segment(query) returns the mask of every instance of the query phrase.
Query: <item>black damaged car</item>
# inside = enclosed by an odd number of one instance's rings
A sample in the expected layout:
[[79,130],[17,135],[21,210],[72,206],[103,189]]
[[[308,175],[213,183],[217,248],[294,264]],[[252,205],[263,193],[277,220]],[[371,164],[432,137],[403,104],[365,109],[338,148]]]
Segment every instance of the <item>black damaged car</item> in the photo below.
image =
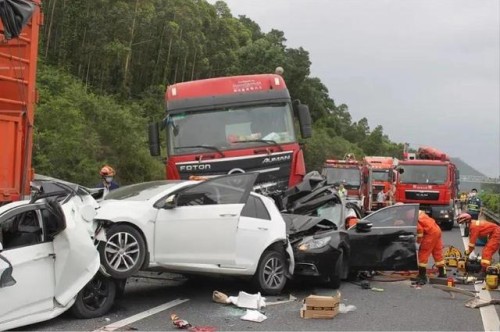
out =
[[[295,276],[310,276],[317,277],[325,281],[334,289],[339,287],[342,279],[346,279],[360,271],[401,271],[417,269],[416,229],[419,204],[394,205],[379,210],[363,218],[357,205],[347,202],[340,198],[333,186],[326,185],[323,177],[316,172],[308,174],[302,183],[288,190],[276,202],[281,206],[295,257]],[[348,228],[345,217],[353,215],[359,219],[355,226]]]

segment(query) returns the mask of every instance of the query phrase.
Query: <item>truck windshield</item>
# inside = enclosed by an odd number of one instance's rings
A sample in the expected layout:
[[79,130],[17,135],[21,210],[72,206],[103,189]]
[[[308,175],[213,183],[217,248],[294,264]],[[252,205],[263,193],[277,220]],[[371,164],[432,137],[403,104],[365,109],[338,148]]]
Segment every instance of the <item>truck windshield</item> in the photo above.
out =
[[400,174],[400,183],[413,184],[443,184],[447,181],[448,175],[447,166],[443,165],[401,165],[401,168],[404,170],[402,174]]
[[360,170],[356,168],[339,168],[325,167],[322,172],[323,175],[326,176],[328,184],[338,184],[343,183],[347,185],[354,186],[359,186],[361,182],[361,177]]
[[376,170],[372,172],[372,179],[375,181],[381,181],[385,182],[390,181],[389,174],[389,170]]
[[254,146],[268,146],[272,143],[277,144],[296,142],[293,125],[292,112],[290,105],[286,103],[280,103],[271,105],[242,106],[205,111],[195,111],[170,115],[167,119],[169,150],[170,155],[191,153],[201,151],[206,152],[205,146],[210,146],[221,151],[225,150],[246,148]]

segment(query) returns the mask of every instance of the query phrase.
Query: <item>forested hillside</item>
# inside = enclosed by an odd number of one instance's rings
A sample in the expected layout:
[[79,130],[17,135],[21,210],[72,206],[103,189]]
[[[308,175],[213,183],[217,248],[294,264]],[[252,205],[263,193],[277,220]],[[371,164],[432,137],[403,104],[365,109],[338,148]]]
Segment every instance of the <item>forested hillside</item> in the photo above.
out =
[[314,137],[305,141],[306,159],[308,170],[318,169],[326,158],[341,157],[347,152],[354,152],[358,158],[364,155],[385,155],[401,157],[403,146],[390,141],[380,125],[371,130],[366,117],[353,122],[346,104],[337,105],[329,91],[319,78],[309,76],[311,63],[306,49],[287,47],[285,33],[277,30],[262,31],[257,23],[244,16],[234,17],[224,2],[220,1],[213,5],[204,0],[43,0],[45,23],[41,32],[38,84],[40,100],[36,115],[34,166],[37,172],[92,186],[99,180],[97,175],[101,164],[109,163],[117,168],[119,181],[123,184],[163,177],[162,161],[149,156],[148,150],[146,124],[164,117],[164,93],[166,85],[189,80],[238,74],[271,73],[278,66],[285,68],[284,77],[293,98],[309,105],[314,122]]

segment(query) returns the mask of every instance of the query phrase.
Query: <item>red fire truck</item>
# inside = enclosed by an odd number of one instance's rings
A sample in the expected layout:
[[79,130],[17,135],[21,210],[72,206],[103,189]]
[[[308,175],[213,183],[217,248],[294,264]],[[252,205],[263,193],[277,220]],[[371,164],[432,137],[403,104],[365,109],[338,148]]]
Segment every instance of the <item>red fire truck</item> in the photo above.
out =
[[[8,21],[6,27],[0,20],[0,205],[27,197],[30,193],[30,182],[33,176],[32,161],[33,126],[36,96],[35,90],[39,29],[41,23],[40,0],[33,0],[32,2],[17,3],[16,8],[20,10],[16,17],[16,22]],[[17,36],[17,30],[22,27],[21,33]],[[7,16],[1,18],[7,20]]]
[[[362,170],[364,182],[366,183],[364,195],[364,207],[365,211],[374,211],[389,204],[391,200],[391,195],[393,195],[395,190],[395,182],[397,177],[397,173],[395,167],[397,163],[397,159],[391,157],[373,156],[364,156],[363,161]],[[384,203],[377,202],[377,196],[381,190],[385,195]]]
[[[305,174],[305,166],[303,153],[294,130],[294,113],[298,117],[302,138],[311,137],[311,119],[308,107],[301,104],[293,105],[283,77],[277,74],[258,74],[229,77],[223,77],[179,83],[168,86],[166,93],[166,114],[161,127],[166,129],[167,145],[166,175],[168,179],[187,179],[193,175],[208,177],[217,175],[250,172],[258,172],[257,189],[268,192],[283,190],[300,182]],[[156,123],[149,126],[150,153],[154,156],[160,155],[159,125]]]
[[451,230],[454,224],[455,206],[454,202],[457,196],[459,181],[459,171],[446,154],[432,147],[420,147],[416,153],[404,153],[404,160],[400,161],[397,167],[399,174],[396,184],[396,193],[395,197],[397,202],[410,203],[419,203],[421,208],[425,210],[427,214],[436,220],[444,230]]
[[362,182],[361,162],[355,159],[354,154],[346,154],[343,159],[328,159],[323,166],[322,171],[322,175],[326,177],[327,183],[338,187],[341,183],[347,191],[347,195],[346,199],[350,201],[356,202],[359,207],[363,208],[362,203],[364,199],[365,186],[363,180]]

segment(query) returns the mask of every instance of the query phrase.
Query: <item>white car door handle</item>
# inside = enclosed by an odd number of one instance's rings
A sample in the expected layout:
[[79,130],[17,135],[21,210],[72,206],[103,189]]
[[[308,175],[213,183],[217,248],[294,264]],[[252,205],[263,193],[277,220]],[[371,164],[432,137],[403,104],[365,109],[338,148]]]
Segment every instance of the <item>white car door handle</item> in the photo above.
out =
[[234,217],[238,215],[236,214],[221,214],[218,216],[223,217]]
[[399,238],[402,239],[410,239],[414,238],[414,235],[399,235]]
[[269,228],[263,227],[258,227],[258,230],[267,231],[268,229]]

